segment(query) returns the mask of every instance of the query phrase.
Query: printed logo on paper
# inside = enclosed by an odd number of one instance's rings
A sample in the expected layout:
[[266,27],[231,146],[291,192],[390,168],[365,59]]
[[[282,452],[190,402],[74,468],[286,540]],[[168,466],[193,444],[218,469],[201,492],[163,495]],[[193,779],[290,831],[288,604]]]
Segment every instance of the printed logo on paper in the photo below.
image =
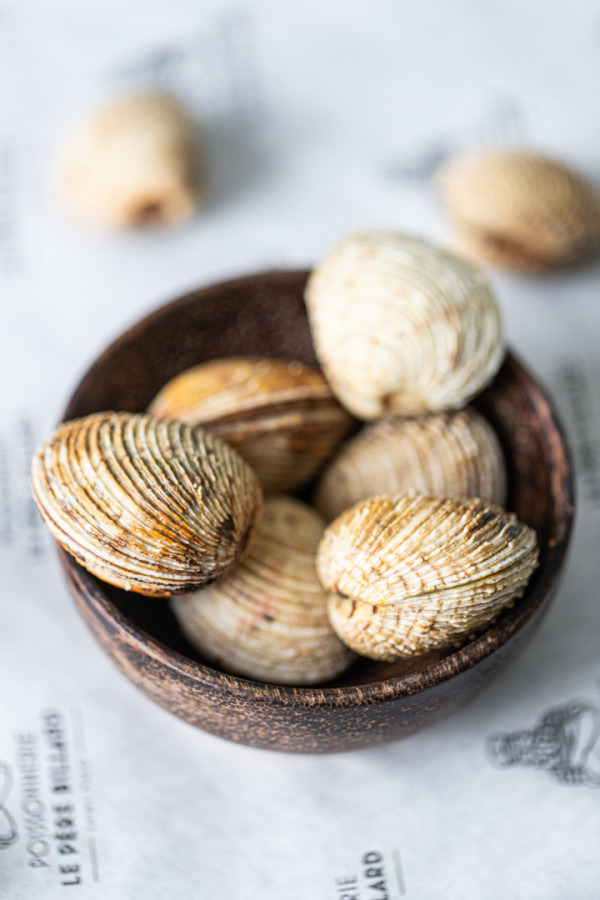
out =
[[18,837],[17,826],[14,818],[6,805],[13,783],[12,773],[10,767],[4,762],[0,761],[0,851],[14,844]]

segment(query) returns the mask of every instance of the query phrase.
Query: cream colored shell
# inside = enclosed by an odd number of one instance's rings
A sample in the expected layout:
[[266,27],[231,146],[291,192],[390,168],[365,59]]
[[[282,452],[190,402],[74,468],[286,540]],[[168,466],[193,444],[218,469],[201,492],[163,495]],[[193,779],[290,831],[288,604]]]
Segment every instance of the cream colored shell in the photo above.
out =
[[339,405],[320,372],[299,362],[264,358],[234,358],[214,360],[185,371],[170,381],[151,403],[148,411],[155,416],[177,419],[207,428],[234,446],[254,469],[265,491],[292,491],[309,481],[316,473],[353,426],[353,420]]
[[414,490],[441,496],[471,496],[503,506],[506,494],[506,474],[503,456],[497,437],[488,422],[471,407],[461,411],[437,414],[413,419],[393,419],[383,420],[366,427],[345,445],[322,475],[315,496],[315,505],[328,521],[363,499],[384,494],[395,494]]
[[254,679],[283,684],[312,684],[331,679],[346,669],[354,657],[333,632],[327,617],[327,595],[319,583],[315,567],[316,550],[325,525],[318,513],[299,501],[285,496],[272,496],[265,501],[264,512],[251,547],[244,561],[227,577],[196,592],[172,599],[172,607],[186,636],[211,661],[228,670]]
[[455,226],[457,244],[471,256],[495,265],[524,270],[544,269],[570,264],[598,249],[600,245],[600,202],[594,189],[579,174],[560,162],[523,151],[494,151],[489,150],[461,154],[441,167],[438,179],[444,202]]
[[107,228],[120,228],[150,225],[174,225],[190,217],[198,204],[199,174],[199,139],[196,126],[182,105],[174,97],[149,91],[121,96],[94,113],[69,135],[61,150],[58,162],[58,185],[59,195],[65,206],[82,219]]
[[378,498],[362,502],[344,513],[327,528],[318,551],[317,568],[323,585],[332,592],[329,604],[330,619],[338,635],[355,651],[372,659],[387,660],[419,654],[461,643],[473,632],[480,629],[523,594],[526,585],[537,564],[537,541],[535,532],[510,513],[476,499],[440,498],[417,494]]
[[500,315],[497,303],[483,273],[450,253],[422,239],[381,231],[359,233],[346,238],[317,266],[310,277],[305,296],[316,351],[330,385],[342,403],[353,413],[366,420],[395,415],[409,416],[463,406],[491,380],[500,366],[504,353]]
[[106,412],[65,423],[38,449],[32,464],[32,484],[34,496],[44,520],[59,543],[89,571],[111,584],[146,595],[166,595],[187,591],[226,572],[246,550],[261,509],[261,491],[254,473],[235,451],[217,437],[179,422],[162,422],[143,415]]

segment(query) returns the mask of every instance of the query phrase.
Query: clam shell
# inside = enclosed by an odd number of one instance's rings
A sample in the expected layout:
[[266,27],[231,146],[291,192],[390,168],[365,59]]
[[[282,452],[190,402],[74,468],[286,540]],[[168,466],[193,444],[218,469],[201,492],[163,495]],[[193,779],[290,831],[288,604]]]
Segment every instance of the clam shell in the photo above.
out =
[[327,613],[327,594],[320,585],[315,568],[315,553],[323,532],[324,522],[314,510],[297,500],[284,496],[272,496],[265,501],[264,511],[246,559],[227,577],[202,589],[172,600],[172,608],[185,635],[203,654],[223,668],[258,680],[286,684],[312,684],[331,679],[346,669],[355,657],[336,636],[329,623]]
[[438,179],[443,200],[454,223],[458,243],[469,255],[494,265],[532,271],[570,264],[588,255],[600,246],[600,202],[594,189],[579,174],[560,162],[527,152],[481,151],[463,154],[451,160],[440,169]]
[[362,502],[341,515],[326,530],[318,550],[317,567],[323,585],[330,591],[329,612],[333,628],[352,649],[372,659],[390,660],[459,644],[473,632],[483,627],[520,596],[537,564],[537,539],[534,531],[501,508],[476,499],[454,498],[445,499],[420,494],[378,498]]
[[230,443],[254,469],[265,491],[293,491],[311,479],[354,425],[350,416],[340,407],[320,372],[299,362],[274,359],[234,358],[208,362],[183,372],[168,383],[151,403],[148,412],[159,417],[175,418],[196,425],[201,425]]
[[389,232],[363,232],[344,239],[310,275],[305,296],[316,351],[332,389],[346,408],[366,420],[395,415],[407,416],[461,407],[482,389],[497,372],[504,354],[500,315],[497,303],[483,273],[450,253],[420,239]]
[[159,92],[148,91],[120,96],[94,113],[73,131],[62,148],[58,162],[58,192],[65,206],[82,219],[107,228],[122,228],[149,225],[174,225],[190,217],[198,204],[198,170],[199,141],[196,126],[185,109],[175,98]]
[[365,428],[345,445],[322,475],[315,496],[315,505],[328,521],[363,499],[384,494],[396,494],[414,490],[441,496],[471,496],[500,505],[504,504],[506,493],[506,476],[504,460],[498,440],[491,426],[471,407],[458,412],[442,413],[414,419],[396,419],[382,420]]
[[234,450],[215,436],[181,423],[159,421],[144,415],[107,412],[64,423],[38,450],[32,464],[32,489],[42,517],[58,542],[88,570],[111,584],[146,595],[168,595],[189,590],[226,572],[246,549],[261,509],[261,491],[254,473]]

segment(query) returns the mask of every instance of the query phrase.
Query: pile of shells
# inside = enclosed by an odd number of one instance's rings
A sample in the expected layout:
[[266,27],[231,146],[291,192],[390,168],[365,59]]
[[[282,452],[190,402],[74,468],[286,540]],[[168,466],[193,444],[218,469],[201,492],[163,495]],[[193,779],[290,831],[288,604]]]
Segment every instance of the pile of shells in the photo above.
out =
[[[98,578],[140,594],[173,595],[170,605],[185,636],[207,661],[241,676],[284,684],[319,684],[340,676],[359,654],[378,660],[415,660],[415,666],[468,640],[520,597],[538,561],[535,533],[502,508],[508,490],[502,450],[490,424],[466,403],[491,381],[503,360],[504,349],[498,304],[482,271],[422,239],[386,232],[369,232],[347,237],[313,272],[305,289],[309,320],[322,373],[297,361],[247,358],[213,360],[181,373],[161,389],[145,414],[103,412],[62,425],[35,455],[32,477],[34,494],[46,522],[61,545]],[[359,425],[354,415],[370,423],[353,436]]]

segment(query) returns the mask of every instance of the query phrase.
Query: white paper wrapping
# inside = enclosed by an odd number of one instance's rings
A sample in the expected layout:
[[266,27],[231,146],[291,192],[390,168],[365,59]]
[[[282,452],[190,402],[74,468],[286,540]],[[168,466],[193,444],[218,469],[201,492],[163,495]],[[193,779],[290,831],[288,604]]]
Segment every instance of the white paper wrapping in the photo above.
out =
[[[528,648],[467,709],[427,731],[382,749],[321,757],[288,756],[237,746],[195,730],[147,701],[120,675],[97,646],[73,607],[29,495],[28,472],[32,449],[56,421],[71,389],[91,360],[123,327],[182,291],[225,277],[269,267],[307,265],[353,228],[388,226],[442,239],[447,229],[429,177],[446,155],[480,141],[523,144],[557,155],[598,180],[600,139],[598,52],[600,12],[589,0],[395,2],[391,0],[206,2],[145,0],[84,5],[68,0],[0,0],[0,897],[7,900],[200,898],[364,900],[445,898],[577,900],[597,896],[600,873],[600,692],[598,563],[600,531],[600,266],[597,262],[565,273],[534,278],[491,273],[505,313],[509,342],[551,391],[569,429],[578,473],[578,512],[572,549],[559,596]],[[67,128],[102,99],[123,88],[159,84],[180,94],[204,121],[209,177],[206,207],[185,229],[116,236],[85,229],[60,212],[52,191],[52,159]]]

